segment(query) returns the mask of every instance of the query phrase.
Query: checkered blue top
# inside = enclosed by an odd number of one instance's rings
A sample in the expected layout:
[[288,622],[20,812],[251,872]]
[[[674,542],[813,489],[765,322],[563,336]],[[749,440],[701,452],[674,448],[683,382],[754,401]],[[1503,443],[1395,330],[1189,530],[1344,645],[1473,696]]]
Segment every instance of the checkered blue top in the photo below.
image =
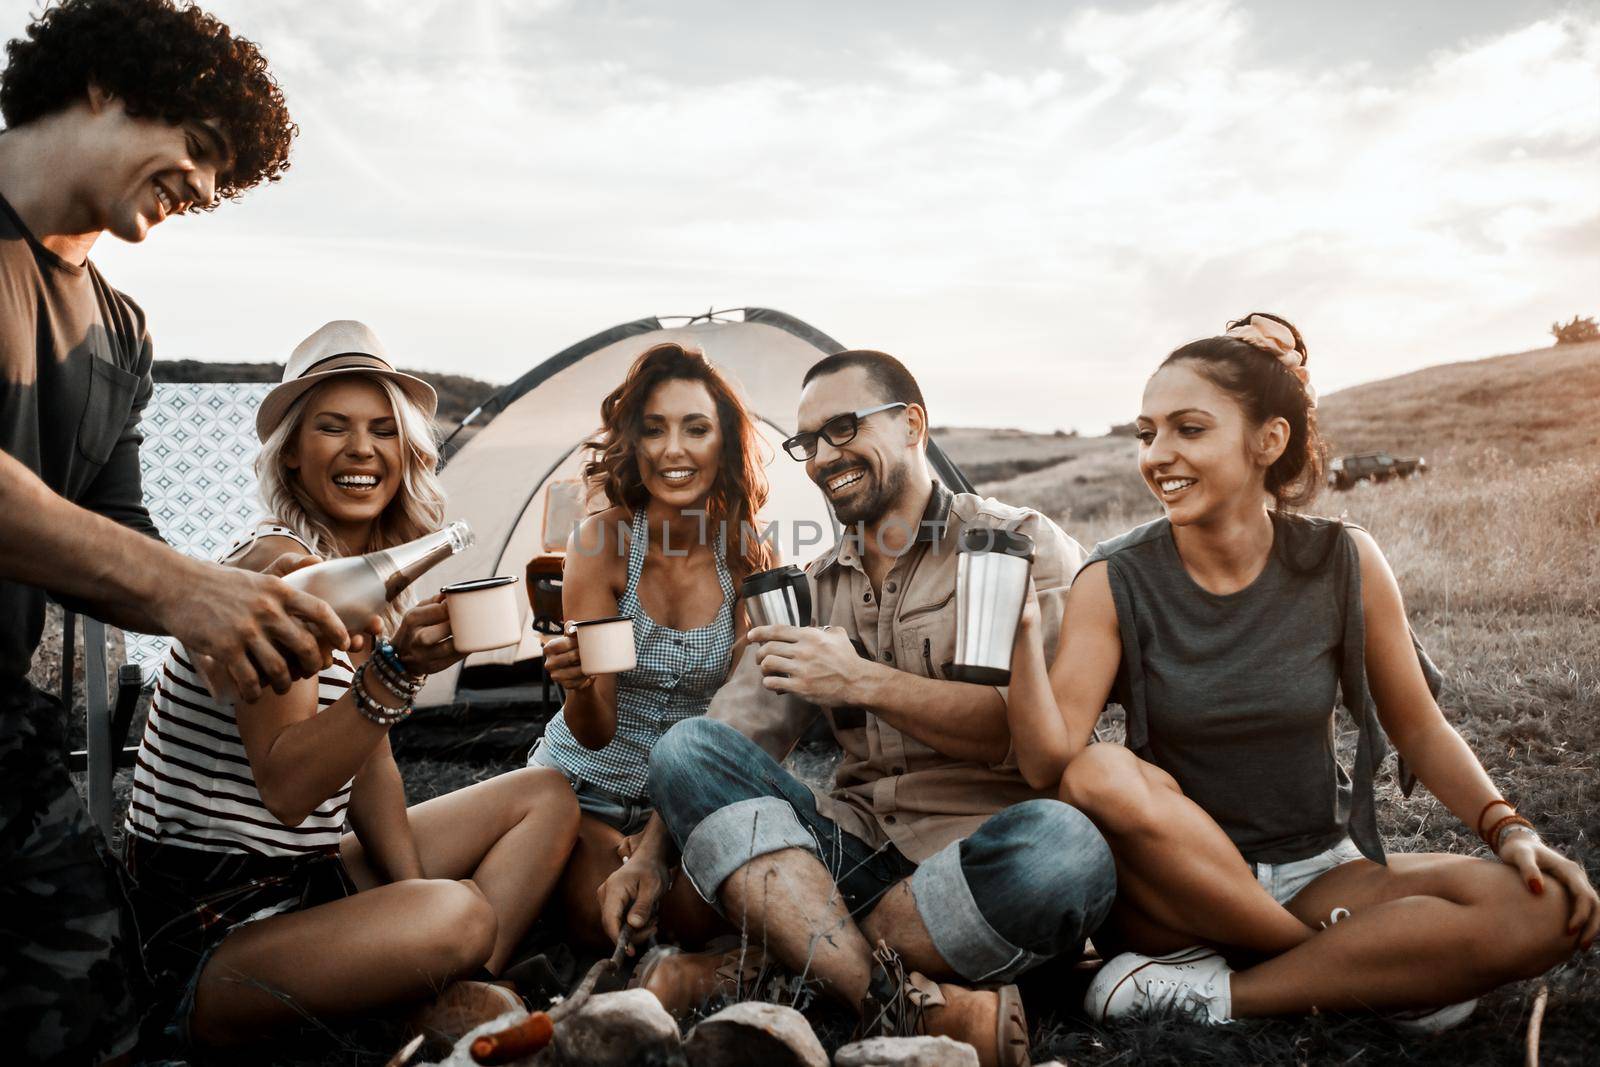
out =
[[724,537],[719,531],[714,550],[718,579],[725,599],[711,624],[691,630],[678,630],[658,624],[643,610],[636,593],[648,546],[645,512],[641,507],[633,516],[626,588],[618,604],[619,614],[633,616],[637,666],[617,676],[617,729],[612,742],[598,750],[587,749],[574,739],[561,711],[547,725],[544,740],[544,755],[577,783],[591,785],[630,802],[645,803],[649,756],[657,740],[678,721],[705,713],[711,699],[727,676],[733,646],[735,592],[725,557]]

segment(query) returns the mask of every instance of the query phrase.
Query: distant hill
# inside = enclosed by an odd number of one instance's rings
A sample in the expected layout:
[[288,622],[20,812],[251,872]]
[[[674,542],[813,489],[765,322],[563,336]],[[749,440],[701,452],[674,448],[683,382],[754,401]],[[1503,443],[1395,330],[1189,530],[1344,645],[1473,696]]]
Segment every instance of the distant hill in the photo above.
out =
[[[219,363],[190,360],[158,361],[153,364],[153,380],[160,382],[278,382],[282,377],[283,363]],[[500,386],[463,376],[400,368],[405,372],[429,382],[439,394],[439,408],[436,421],[447,430],[460,422],[463,417],[496,392]]]
[[975,484],[1001,481],[1014,476],[1053,465],[1095,449],[1097,439],[1085,439],[1069,433],[1041,434],[1021,430],[1000,428],[934,427],[929,431],[942,448],[957,461],[968,478]]
[[[1379,449],[1426,457],[1435,472],[1469,466],[1477,459],[1491,456],[1526,468],[1571,457],[1588,458],[1600,453],[1600,341],[1436,366],[1338,391],[1322,398],[1317,415],[1332,455]],[[942,446],[982,490],[1008,502],[1031,506],[1060,519],[1088,520],[1112,513],[1137,517],[1157,510],[1136,469],[1137,442],[1120,434],[1091,438],[1029,433],[1011,429],[948,428],[934,431]]]
[[1600,342],[1552,347],[1467,362],[1445,364],[1342,390],[1322,399],[1318,417],[1335,453],[1385,449],[1429,457],[1468,456],[1493,450],[1518,463],[1531,465],[1569,457],[1593,457],[1600,445]]

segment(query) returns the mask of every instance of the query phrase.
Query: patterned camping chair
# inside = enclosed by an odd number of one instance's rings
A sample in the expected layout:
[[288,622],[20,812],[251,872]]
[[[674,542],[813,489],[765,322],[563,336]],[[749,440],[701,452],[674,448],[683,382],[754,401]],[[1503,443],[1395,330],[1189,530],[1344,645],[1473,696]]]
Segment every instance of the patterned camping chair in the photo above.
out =
[[[253,429],[256,410],[272,383],[157,383],[140,425],[145,438],[140,453],[145,505],[166,541],[182,553],[206,559],[214,558],[228,540],[260,514],[253,463],[260,446]],[[130,766],[135,749],[124,745],[139,694],[152,687],[171,638],[130,633],[125,635],[126,663],[119,668],[115,703],[108,692],[106,627],[100,621],[84,617],[87,738],[85,751],[73,753],[73,765],[87,768],[89,810],[96,823],[107,832],[112,824],[111,782],[117,765]],[[69,612],[65,623],[62,689],[69,708],[74,618]]]

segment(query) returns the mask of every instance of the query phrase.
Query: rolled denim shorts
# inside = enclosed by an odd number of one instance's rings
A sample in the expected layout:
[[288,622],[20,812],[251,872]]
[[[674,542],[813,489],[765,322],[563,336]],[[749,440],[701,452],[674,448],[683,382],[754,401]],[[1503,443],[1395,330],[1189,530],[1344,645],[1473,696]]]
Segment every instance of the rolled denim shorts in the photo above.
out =
[[754,858],[792,848],[810,852],[828,869],[851,916],[863,917],[891,887],[907,879],[919,915],[940,956],[968,981],[1008,980],[1049,958],[1080,951],[1086,937],[1105,919],[1115,894],[1115,870],[1108,845],[1083,813],[1055,800],[1035,799],[997,811],[966,839],[954,841],[917,864],[888,842],[876,848],[819,813],[813,793],[754,743],[725,723],[697,716],[674,725],[654,747],[650,770],[650,791],[683,856],[683,870],[701,896],[718,908],[721,887]]
[[572,787],[581,812],[610,826],[626,836],[630,836],[644,829],[655,809],[644,799],[630,799],[619,796],[579,777],[555,761],[541,737],[529,755],[529,765],[547,767],[561,772]]
[[1351,838],[1347,837],[1330,848],[1304,859],[1274,864],[1262,863],[1252,864],[1258,882],[1279,904],[1287,904],[1312,882],[1323,874],[1347,862],[1364,858]]

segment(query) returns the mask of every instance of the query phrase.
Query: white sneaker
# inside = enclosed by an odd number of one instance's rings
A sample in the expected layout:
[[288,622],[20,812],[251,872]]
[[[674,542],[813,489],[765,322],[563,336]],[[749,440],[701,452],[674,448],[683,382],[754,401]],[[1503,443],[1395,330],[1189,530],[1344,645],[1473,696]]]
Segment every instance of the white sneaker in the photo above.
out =
[[1394,1030],[1411,1035],[1428,1035],[1443,1032],[1458,1026],[1474,1013],[1478,1002],[1475,998],[1435,1009],[1422,1009],[1385,1014],[1384,1019]]
[[1231,1017],[1231,969],[1219,954],[1206,947],[1196,947],[1154,958],[1134,953],[1122,953],[1102,966],[1091,983],[1085,999],[1085,1010],[1095,1023],[1140,1012],[1172,1011],[1208,1024],[1227,1022]]

